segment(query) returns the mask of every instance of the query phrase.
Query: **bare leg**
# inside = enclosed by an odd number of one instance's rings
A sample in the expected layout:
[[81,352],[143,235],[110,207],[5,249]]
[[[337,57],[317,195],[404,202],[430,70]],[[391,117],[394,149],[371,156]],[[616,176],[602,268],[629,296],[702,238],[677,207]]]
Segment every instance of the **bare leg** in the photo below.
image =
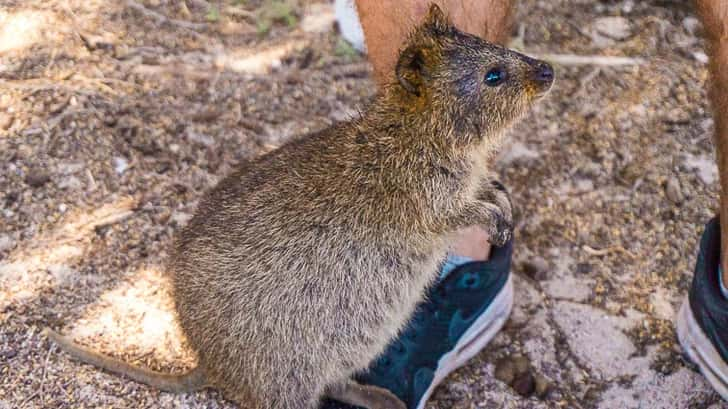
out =
[[728,288],[728,0],[696,0],[699,15],[702,19],[708,39],[708,51],[710,58],[710,69],[712,80],[710,92],[715,121],[715,134],[714,139],[717,151],[717,162],[719,170],[721,190],[720,202],[721,248],[721,265],[723,273],[722,278],[724,285]]
[[431,3],[437,3],[445,13],[449,15],[455,25],[462,30],[482,37],[491,42],[501,43],[508,34],[508,20],[510,16],[512,0],[355,0],[365,36],[368,56],[374,68],[375,78],[379,84],[387,83],[393,74],[399,48],[412,28],[425,16]]
[[406,405],[398,398],[393,394],[387,390],[379,387],[368,385],[362,385],[352,381],[344,382],[346,383],[329,388],[326,394],[328,397],[347,404],[364,407],[368,409],[406,409]]
[[[395,62],[401,45],[412,28],[425,16],[432,1],[428,0],[355,0],[364,32],[370,61],[374,68],[374,76],[379,86],[393,80]],[[507,37],[513,0],[436,0],[435,2],[449,15],[455,25],[462,30],[481,36],[491,42],[502,43]],[[489,253],[488,235],[480,228],[473,226],[461,231],[452,248],[455,254],[478,260],[488,259]]]

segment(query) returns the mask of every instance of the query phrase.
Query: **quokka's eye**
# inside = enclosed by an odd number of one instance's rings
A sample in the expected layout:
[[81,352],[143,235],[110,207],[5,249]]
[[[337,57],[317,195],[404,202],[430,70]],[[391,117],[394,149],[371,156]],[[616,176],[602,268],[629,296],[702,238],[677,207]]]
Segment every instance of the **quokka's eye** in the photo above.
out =
[[507,74],[505,70],[501,67],[497,67],[490,70],[486,73],[485,77],[485,81],[487,85],[492,86],[497,86],[503,83],[507,79]]

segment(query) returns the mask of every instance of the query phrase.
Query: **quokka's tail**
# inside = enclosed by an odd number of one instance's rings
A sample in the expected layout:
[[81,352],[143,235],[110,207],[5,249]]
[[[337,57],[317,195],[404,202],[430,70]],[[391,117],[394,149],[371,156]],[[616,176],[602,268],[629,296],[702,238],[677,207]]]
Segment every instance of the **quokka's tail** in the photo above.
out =
[[123,375],[135,381],[149,385],[164,391],[180,393],[194,391],[208,386],[204,372],[200,367],[194,368],[185,373],[179,374],[168,374],[137,367],[120,360],[106,356],[76,343],[70,339],[52,330],[46,328],[43,332],[47,337],[59,345],[61,349],[68,353],[74,358],[85,363],[94,365],[112,373]]

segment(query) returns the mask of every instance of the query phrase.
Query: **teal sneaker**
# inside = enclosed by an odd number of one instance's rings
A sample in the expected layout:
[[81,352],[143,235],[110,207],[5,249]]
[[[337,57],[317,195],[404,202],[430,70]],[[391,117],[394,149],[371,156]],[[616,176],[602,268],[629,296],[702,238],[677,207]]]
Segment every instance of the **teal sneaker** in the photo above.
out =
[[719,274],[721,241],[719,220],[715,217],[706,226],[701,240],[699,253],[692,284],[688,295],[683,303],[677,318],[677,335],[684,350],[691,360],[697,365],[704,376],[724,400],[728,400],[728,301],[722,293]]
[[[445,274],[428,292],[427,300],[419,305],[413,317],[399,337],[388,346],[383,353],[371,366],[367,372],[358,375],[354,378],[362,384],[375,385],[389,390],[401,399],[409,409],[422,409],[437,385],[451,373],[463,365],[486,346],[504,325],[512,309],[513,297],[513,286],[510,272],[513,244],[512,240],[501,247],[493,247],[489,261],[470,261],[455,267],[451,272]],[[352,406],[332,401],[325,401],[321,409],[352,409]]]

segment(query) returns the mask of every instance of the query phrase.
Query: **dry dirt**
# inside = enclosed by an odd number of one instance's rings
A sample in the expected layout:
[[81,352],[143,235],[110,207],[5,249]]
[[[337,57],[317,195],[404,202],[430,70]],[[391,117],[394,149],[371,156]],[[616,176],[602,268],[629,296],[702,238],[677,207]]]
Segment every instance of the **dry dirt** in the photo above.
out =
[[[308,1],[290,7],[271,1],[144,0],[130,1],[0,0],[0,408],[209,408],[234,407],[213,391],[182,395],[164,394],[69,360],[39,334],[49,325],[109,354],[158,369],[176,370],[193,364],[174,324],[163,264],[175,230],[189,219],[200,196],[237,162],[275,148],[291,138],[350,117],[374,94],[368,64],[338,38],[329,6]],[[431,408],[728,408],[684,359],[675,340],[674,317],[690,281],[702,225],[716,212],[717,180],[710,138],[713,126],[705,92],[707,77],[701,30],[687,1],[653,0],[645,1],[519,0],[514,43],[533,54],[561,53],[640,57],[643,64],[623,67],[557,66],[557,82],[551,95],[513,131],[497,166],[517,205],[516,308],[506,328],[487,349],[437,389]],[[493,376],[497,361],[520,354],[528,358],[535,372],[548,378],[552,390],[541,398],[525,398]]]

